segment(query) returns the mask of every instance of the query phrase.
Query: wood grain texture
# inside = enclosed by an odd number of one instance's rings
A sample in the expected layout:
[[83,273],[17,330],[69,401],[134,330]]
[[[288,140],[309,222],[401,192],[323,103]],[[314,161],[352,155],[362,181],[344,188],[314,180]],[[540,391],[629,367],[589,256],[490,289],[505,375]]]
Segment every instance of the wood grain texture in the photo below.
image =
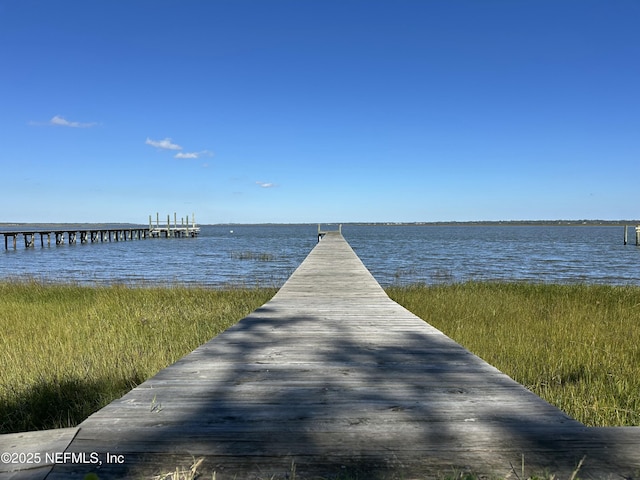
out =
[[23,480],[44,480],[54,464],[54,455],[65,451],[77,432],[78,428],[65,428],[39,431],[8,434],[0,435],[0,455],[9,455],[8,459],[4,457],[0,463],[0,479]]
[[123,464],[83,465],[76,464],[56,465],[47,480],[82,478],[89,472],[96,472],[101,480],[112,478],[146,478],[191,465],[194,458],[205,457],[201,469],[207,479],[215,472],[217,478],[285,478],[295,463],[296,478],[334,478],[350,474],[354,478],[431,478],[457,467],[488,475],[507,475],[514,464],[519,472],[523,454],[527,473],[550,471],[567,478],[585,455],[580,477],[632,477],[640,471],[640,428],[589,429],[533,394],[390,299],[339,233],[328,232],[272,300],[226,331],[84,421],[68,451],[123,454]]

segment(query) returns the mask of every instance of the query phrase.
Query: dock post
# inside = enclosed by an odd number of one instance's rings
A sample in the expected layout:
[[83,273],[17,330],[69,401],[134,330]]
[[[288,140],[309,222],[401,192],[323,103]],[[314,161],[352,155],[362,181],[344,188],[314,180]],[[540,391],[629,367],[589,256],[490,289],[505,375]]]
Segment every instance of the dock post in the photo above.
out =
[[636,241],[636,246],[640,246],[640,225],[636,225],[635,230],[636,235],[635,239]]
[[628,235],[628,227],[626,224],[624,227],[624,241],[623,245],[627,245]]
[[170,224],[170,216],[168,213],[167,218],[167,237],[168,239],[171,235],[170,236],[171,231]]
[[189,235],[189,218],[187,214],[186,219],[186,229],[187,229],[186,231],[188,237]]
[[8,248],[7,235],[4,235],[5,246],[5,250],[8,250]]

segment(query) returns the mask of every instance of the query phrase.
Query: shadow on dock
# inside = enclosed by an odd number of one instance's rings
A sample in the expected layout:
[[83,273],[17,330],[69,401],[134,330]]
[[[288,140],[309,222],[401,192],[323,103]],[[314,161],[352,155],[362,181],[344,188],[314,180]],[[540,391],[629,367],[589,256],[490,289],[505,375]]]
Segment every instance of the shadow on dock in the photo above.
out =
[[[333,342],[318,344],[302,363],[288,360],[286,350],[308,349],[294,337],[274,335],[283,325],[298,332],[312,331],[322,318],[313,315],[281,316],[277,308],[263,307],[221,336],[194,352],[197,359],[187,357],[136,389],[135,393],[111,405],[118,411],[118,418],[111,416],[108,408],[92,417],[74,440],[72,451],[93,451],[98,435],[111,452],[125,455],[125,464],[95,470],[102,479],[156,475],[179,466],[187,468],[194,458],[205,457],[199,472],[218,478],[288,478],[293,464],[298,478],[425,478],[425,472],[445,474],[455,470],[485,475],[508,475],[512,465],[520,465],[524,454],[526,471],[539,474],[545,470],[568,477],[585,456],[581,477],[590,472],[600,478],[604,472],[632,479],[619,461],[637,451],[638,443],[611,449],[596,430],[585,427],[523,390],[514,397],[512,381],[489,367],[469,368],[469,353],[442,335],[405,333],[396,338],[402,343],[387,342],[383,345],[361,341],[352,328],[336,326]],[[66,478],[73,473],[85,474],[88,469],[65,468],[48,478]],[[127,423],[144,414],[149,419],[130,430]],[[509,390],[510,401],[505,401],[504,390]],[[188,387],[188,395],[178,389]]]

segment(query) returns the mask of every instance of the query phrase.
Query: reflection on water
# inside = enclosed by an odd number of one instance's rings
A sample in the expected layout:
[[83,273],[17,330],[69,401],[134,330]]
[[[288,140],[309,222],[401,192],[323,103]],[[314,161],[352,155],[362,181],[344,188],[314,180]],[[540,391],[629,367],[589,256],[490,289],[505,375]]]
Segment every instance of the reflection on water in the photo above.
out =
[[[421,282],[430,284],[480,280],[521,281],[575,283],[640,284],[640,247],[622,245],[622,227],[553,226],[368,226],[344,225],[343,234],[367,267],[383,286]],[[253,285],[281,286],[316,244],[316,225],[256,226],[227,226],[203,226],[200,238],[137,240],[122,242],[48,246],[25,249],[23,244],[0,252],[0,277],[5,278],[34,278],[46,281],[93,283],[198,284],[214,286]]]

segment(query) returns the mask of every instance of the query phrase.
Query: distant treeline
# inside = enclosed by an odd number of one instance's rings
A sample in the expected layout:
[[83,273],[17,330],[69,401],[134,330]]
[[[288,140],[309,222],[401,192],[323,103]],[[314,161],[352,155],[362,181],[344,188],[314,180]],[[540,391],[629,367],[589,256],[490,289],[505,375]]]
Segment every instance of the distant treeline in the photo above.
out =
[[[636,225],[640,224],[640,220],[506,220],[504,221],[449,221],[427,222],[341,222],[321,223],[322,226],[334,226],[340,224],[344,226],[352,225],[353,226],[502,226],[517,225],[528,226],[554,226],[558,225],[563,226],[613,226]],[[230,223],[225,223],[221,224],[202,224],[200,225],[219,226],[301,226],[317,225],[317,223],[254,223],[250,224]]]
[[[640,225],[640,220],[585,220],[513,220],[497,221],[493,220],[483,221],[448,221],[426,222],[343,222],[321,223],[325,226],[337,225],[376,226],[521,226],[611,226]],[[51,227],[60,228],[72,228],[85,229],[97,227],[114,227],[137,228],[143,224],[84,223],[34,223],[0,222],[0,227],[14,227],[47,228]],[[237,223],[215,223],[213,224],[199,224],[207,226],[299,226],[317,225],[317,223],[253,223],[249,224]]]
[[368,223],[349,223],[353,225],[367,225],[412,226],[559,226],[614,226],[635,225],[640,224],[640,220],[510,220],[506,221],[452,221],[430,222],[390,222]]

